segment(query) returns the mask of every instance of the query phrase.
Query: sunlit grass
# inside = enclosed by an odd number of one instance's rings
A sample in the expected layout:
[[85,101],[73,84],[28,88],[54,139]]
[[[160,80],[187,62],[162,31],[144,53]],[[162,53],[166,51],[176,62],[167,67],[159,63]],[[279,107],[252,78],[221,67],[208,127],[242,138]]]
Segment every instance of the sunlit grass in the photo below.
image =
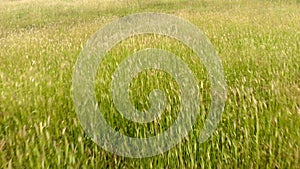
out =
[[[300,17],[299,4],[294,1],[283,2],[277,1],[175,1],[125,1],[117,2],[107,1],[84,3],[77,1],[45,1],[41,2],[23,1],[3,1],[0,5],[0,127],[0,168],[175,168],[298,168],[300,147],[300,70]],[[81,127],[75,113],[71,97],[72,72],[77,58],[83,46],[89,37],[102,26],[112,20],[130,13],[144,11],[153,11],[170,13],[188,20],[194,24],[207,35],[218,52],[223,64],[226,77],[228,98],[221,122],[212,138],[203,144],[196,142],[204,118],[200,117],[192,133],[177,146],[164,154],[146,159],[132,159],[120,157],[105,151],[88,138]],[[147,98],[148,91],[155,87],[162,87],[169,95],[170,106],[161,120],[147,125],[140,125],[121,118],[110,101],[109,85],[111,76],[117,65],[124,58],[137,50],[149,47],[161,48],[175,53],[185,61],[198,78],[198,83],[201,90],[200,114],[205,115],[209,106],[209,85],[205,69],[188,48],[172,39],[159,36],[148,35],[133,37],[117,45],[107,56],[100,67],[96,82],[97,99],[104,104],[102,108],[110,124],[124,134],[139,137],[148,137],[164,131],[174,121],[177,112],[176,101],[179,96],[176,84],[169,75],[158,71],[142,72],[131,84],[132,102],[140,109],[147,109],[149,105]]]

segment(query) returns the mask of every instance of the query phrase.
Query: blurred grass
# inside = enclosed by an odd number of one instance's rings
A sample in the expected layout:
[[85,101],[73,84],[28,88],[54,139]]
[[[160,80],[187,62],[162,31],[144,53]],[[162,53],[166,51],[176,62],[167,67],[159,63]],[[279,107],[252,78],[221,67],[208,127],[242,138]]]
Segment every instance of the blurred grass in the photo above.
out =
[[[299,168],[300,124],[300,24],[299,1],[226,1],[216,0],[190,1],[182,0],[170,1],[166,0],[160,1],[93,1],[33,1],[29,0],[13,1],[4,0],[0,5],[0,168]],[[73,69],[78,55],[87,39],[103,25],[121,16],[142,11],[164,12],[179,16],[193,23],[208,36],[218,52],[223,64],[227,82],[228,98],[221,122],[212,138],[203,144],[197,143],[197,137],[201,129],[201,117],[193,132],[176,147],[161,155],[143,159],[132,159],[120,157],[105,151],[91,141],[84,133],[75,114],[70,92]],[[109,101],[106,89],[110,75],[118,63],[128,54],[145,47],[157,47],[174,52],[187,62],[199,79],[203,104],[199,104],[204,115],[209,107],[209,83],[200,61],[194,61],[192,52],[183,45],[169,38],[153,36],[137,36],[118,44],[108,55],[99,69],[96,91],[98,100],[106,101],[102,108],[109,112],[113,106]],[[154,71],[154,76],[148,76],[147,71],[132,82],[132,89],[139,87],[136,92],[132,91],[133,96],[141,96],[132,101],[142,108],[147,108],[147,91],[154,87],[161,87],[170,92],[170,102],[176,99],[176,83],[168,83],[170,76]],[[143,126],[118,118],[119,114],[115,112],[107,116],[107,120],[118,130],[126,134],[139,137],[153,135],[163,131],[174,119],[167,116],[161,127],[155,123]],[[176,104],[171,102],[172,111],[167,113],[176,115]],[[166,81],[157,82],[162,75]]]

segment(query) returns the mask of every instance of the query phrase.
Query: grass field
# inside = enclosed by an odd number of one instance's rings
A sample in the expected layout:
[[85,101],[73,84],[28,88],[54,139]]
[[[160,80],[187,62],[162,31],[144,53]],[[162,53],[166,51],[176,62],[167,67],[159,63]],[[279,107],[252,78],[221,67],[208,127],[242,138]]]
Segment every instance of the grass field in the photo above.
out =
[[[83,1],[67,0],[44,1],[22,0],[17,1],[2,0],[0,6],[0,168],[208,168],[299,168],[300,162],[300,0],[276,1],[241,0],[190,0],[155,0],[151,1],[141,0],[134,1],[128,0],[119,1],[107,0],[102,1],[90,0]],[[149,109],[148,93],[153,89],[160,88],[167,93],[168,105],[163,118],[158,121],[143,125],[126,120],[114,108],[109,89],[111,77],[117,66],[125,57],[137,50],[152,47],[168,50],[176,54],[187,63],[197,78],[201,94],[200,116],[192,132],[178,145],[166,153],[149,158],[134,159],[117,156],[96,145],[84,132],[76,116],[71,95],[72,75],[76,60],[85,43],[89,37],[105,24],[117,18],[133,13],[148,11],[168,13],[185,19],[196,25],[211,41],[221,58],[226,78],[227,88],[227,97],[226,106],[217,130],[209,140],[202,144],[197,141],[210,101],[210,88],[206,70],[190,49],[173,39],[156,35],[142,35],[130,38],[115,46],[101,63],[95,84],[100,108],[106,119],[118,132],[135,137],[150,137],[162,132],[173,123],[178,111],[178,87],[170,75],[156,70],[141,73],[131,84],[130,96],[134,105],[140,110]]]

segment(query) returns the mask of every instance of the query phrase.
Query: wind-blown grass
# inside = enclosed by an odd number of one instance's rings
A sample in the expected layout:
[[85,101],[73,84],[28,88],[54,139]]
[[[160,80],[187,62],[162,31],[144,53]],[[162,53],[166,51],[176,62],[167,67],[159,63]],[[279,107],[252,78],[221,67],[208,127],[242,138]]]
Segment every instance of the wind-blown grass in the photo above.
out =
[[[300,147],[300,39],[300,4],[296,1],[283,2],[279,1],[187,1],[183,0],[171,1],[103,1],[99,2],[92,0],[87,3],[76,1],[24,1],[2,1],[0,7],[0,164],[0,168],[211,168],[298,168]],[[172,39],[164,37],[151,35],[133,37],[117,45],[107,56],[99,70],[96,82],[97,97],[110,124],[122,133],[137,137],[148,137],[164,131],[176,118],[178,93],[176,84],[168,74],[158,71],[142,72],[132,83],[131,94],[133,103],[141,110],[150,107],[146,96],[152,88],[162,87],[169,96],[170,105],[161,121],[145,125],[139,125],[124,119],[113,109],[108,90],[109,79],[117,65],[127,55],[145,47],[156,47],[171,51],[186,61],[197,77],[201,95],[201,115],[193,131],[177,146],[164,154],[144,159],[132,159],[117,156],[104,150],[93,142],[83,131],[74,111],[71,94],[72,72],[77,58],[83,46],[89,37],[102,26],[116,18],[132,13],[144,11],[163,12],[179,16],[195,24],[211,41],[218,52],[223,64],[227,83],[227,100],[225,110],[217,130],[207,142],[199,144],[197,140],[210,99],[209,86],[205,69],[188,48]]]

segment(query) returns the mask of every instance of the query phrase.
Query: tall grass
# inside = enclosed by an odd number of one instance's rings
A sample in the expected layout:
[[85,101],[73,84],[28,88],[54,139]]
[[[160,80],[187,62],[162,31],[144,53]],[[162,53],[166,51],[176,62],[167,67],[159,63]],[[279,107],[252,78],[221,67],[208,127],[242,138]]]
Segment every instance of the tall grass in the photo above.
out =
[[[300,136],[300,17],[299,4],[295,1],[210,1],[187,1],[183,0],[171,1],[100,1],[89,0],[87,4],[80,1],[40,1],[36,2],[25,0],[23,1],[3,1],[0,6],[0,159],[0,168],[295,168],[299,168]],[[131,84],[131,93],[132,103],[140,110],[149,108],[147,96],[152,88],[162,88],[168,95],[168,106],[164,117],[159,121],[144,125],[137,124],[124,119],[114,110],[109,90],[110,78],[118,63],[134,51],[148,47],[154,47],[168,50],[176,54],[187,63],[198,79],[201,94],[200,117],[192,132],[178,145],[168,152],[154,157],[142,159],[133,159],[117,156],[104,150],[93,142],[84,132],[80,125],[75,113],[70,92],[73,69],[78,55],[87,39],[102,26],[116,18],[132,13],[145,11],[165,12],[187,19],[197,26],[212,42],[218,52],[223,64],[227,83],[228,97],[222,119],[212,138],[200,145],[197,140],[206,113],[209,108],[210,94],[206,72],[202,64],[186,46],[167,37],[151,35],[132,37],[114,47],[100,66],[96,81],[97,98],[108,122],[118,131],[127,135],[138,137],[149,137],[162,132],[174,122],[178,108],[178,88],[174,80],[166,73],[153,70],[141,73]]]

